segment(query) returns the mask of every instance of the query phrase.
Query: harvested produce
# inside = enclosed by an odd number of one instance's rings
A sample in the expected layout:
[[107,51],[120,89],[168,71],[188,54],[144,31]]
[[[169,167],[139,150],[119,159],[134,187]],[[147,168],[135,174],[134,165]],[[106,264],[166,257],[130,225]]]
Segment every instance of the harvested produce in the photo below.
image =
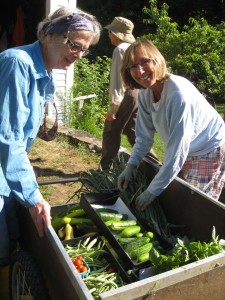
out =
[[85,272],[85,277],[89,275],[90,270],[83,257],[83,256],[80,255],[75,258],[71,258],[71,260],[73,264],[79,273],[84,273],[82,274],[83,276]]
[[138,225],[133,225],[135,226],[131,226],[127,227],[124,229],[122,231],[118,236],[118,237],[122,237],[126,238],[134,236],[134,235],[139,233],[141,231],[141,227]]
[[84,279],[84,281],[88,288],[94,299],[100,299],[99,294],[115,289],[119,288],[119,287],[124,285],[124,283],[121,278],[117,273],[113,272],[110,273],[106,272],[99,272],[101,273],[97,273],[91,274]]
[[131,259],[135,260],[139,258],[137,257],[140,257],[142,254],[149,253],[149,252],[153,246],[153,244],[151,243],[147,243],[143,245],[130,251],[131,252],[128,252],[131,258]]
[[66,236],[65,235],[65,240],[69,240],[74,238],[74,233],[73,228],[70,224],[66,224],[65,228],[65,232]]
[[117,213],[113,213],[98,211],[97,213],[99,214],[103,221],[116,220],[123,220],[127,218],[128,217],[124,214]]
[[144,245],[150,242],[150,239],[147,237],[142,237],[138,238],[135,238],[135,240],[130,242],[123,247],[125,251],[129,253],[130,252],[134,249],[135,249]]
[[82,264],[81,257],[83,258],[90,269],[90,273],[83,279],[94,299],[99,299],[99,294],[122,286],[126,284],[118,272],[112,268],[109,261],[106,258],[107,253],[104,242],[98,237],[94,237],[89,236],[89,237],[80,240],[75,246],[65,245],[65,249],[70,258],[72,259],[76,258],[78,260],[74,260],[74,264],[77,265],[78,271]]
[[158,250],[152,247],[149,252],[149,258],[153,266],[155,274],[159,274],[163,272],[178,268],[179,267],[205,258],[219,253],[225,252],[225,240],[221,239],[217,236],[216,237],[215,227],[213,227],[211,240],[209,242],[191,241],[186,237],[182,239],[177,237],[177,242],[175,246],[171,250],[164,254],[160,254]]

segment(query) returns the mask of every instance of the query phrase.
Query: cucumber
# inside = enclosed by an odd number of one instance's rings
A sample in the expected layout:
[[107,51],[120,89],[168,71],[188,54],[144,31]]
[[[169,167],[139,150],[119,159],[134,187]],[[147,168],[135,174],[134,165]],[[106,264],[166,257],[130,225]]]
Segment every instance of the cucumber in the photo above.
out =
[[114,222],[118,222],[118,219],[110,219],[112,220],[105,221],[105,225],[108,227],[110,227]]
[[112,222],[111,227],[114,230],[121,230],[121,228],[124,229],[126,227],[132,226],[137,224],[136,220],[125,220],[127,221],[120,220],[122,221]]
[[135,249],[134,249],[128,253],[133,261],[134,260],[135,260],[140,256],[145,253],[148,253],[153,246],[152,243],[150,243],[150,242],[142,246]]
[[136,238],[144,237],[144,234],[141,232],[140,232],[134,236],[138,237]]
[[131,237],[137,234],[141,231],[141,227],[138,225],[133,225],[135,226],[131,226],[127,227],[124,229],[123,230],[118,236],[119,238],[122,237],[127,237],[125,238]]
[[146,233],[146,237],[147,236],[152,240],[154,237],[154,233],[149,231],[149,232]]
[[137,239],[136,237],[132,237],[128,238],[118,238],[117,241],[122,244],[122,245],[127,244]]
[[112,232],[113,231],[120,231],[120,232],[126,227],[121,226],[121,227],[118,226],[113,228],[111,227]]
[[137,261],[139,262],[143,262],[149,260],[149,252],[147,252],[143,254],[139,256],[138,255]]
[[104,207],[103,208],[99,208],[95,210],[98,212],[109,213],[114,213],[118,214],[118,211],[116,210]]
[[113,220],[111,219],[117,220],[121,220],[126,217],[125,216],[125,215],[117,213],[113,213],[103,212],[102,211],[98,212],[98,213],[102,219],[104,221]]
[[133,241],[129,243],[124,246],[124,250],[129,253],[130,252],[137,248],[142,246],[148,243],[149,243],[150,239],[147,237],[139,237],[141,238],[137,238]]

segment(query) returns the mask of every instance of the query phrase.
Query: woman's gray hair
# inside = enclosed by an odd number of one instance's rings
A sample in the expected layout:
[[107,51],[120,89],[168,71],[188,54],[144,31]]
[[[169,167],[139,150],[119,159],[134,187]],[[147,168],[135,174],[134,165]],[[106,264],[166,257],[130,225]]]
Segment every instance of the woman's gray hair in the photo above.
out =
[[64,33],[70,31],[87,31],[93,37],[91,43],[92,45],[96,44],[99,40],[102,28],[101,24],[97,21],[96,17],[86,12],[85,12],[78,8],[73,8],[68,6],[66,7],[62,7],[58,9],[52,13],[45,19],[38,24],[37,32],[37,36],[40,41],[44,39],[47,34],[57,33],[58,34]]

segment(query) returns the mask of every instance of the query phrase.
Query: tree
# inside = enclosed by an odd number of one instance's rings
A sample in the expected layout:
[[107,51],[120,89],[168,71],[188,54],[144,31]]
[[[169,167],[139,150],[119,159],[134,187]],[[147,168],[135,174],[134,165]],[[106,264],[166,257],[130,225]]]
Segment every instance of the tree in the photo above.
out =
[[144,13],[150,17],[143,20],[145,24],[155,24],[157,32],[143,36],[151,40],[157,45],[164,55],[167,60],[172,72],[186,77],[194,83],[212,104],[215,101],[220,101],[224,99],[225,83],[225,46],[224,42],[225,34],[225,23],[223,22],[215,26],[211,25],[203,18],[197,20],[189,17],[188,24],[180,28],[176,22],[172,22],[171,18],[168,15],[168,4],[163,4],[160,11],[157,7],[157,0],[149,0],[150,7],[144,7]]

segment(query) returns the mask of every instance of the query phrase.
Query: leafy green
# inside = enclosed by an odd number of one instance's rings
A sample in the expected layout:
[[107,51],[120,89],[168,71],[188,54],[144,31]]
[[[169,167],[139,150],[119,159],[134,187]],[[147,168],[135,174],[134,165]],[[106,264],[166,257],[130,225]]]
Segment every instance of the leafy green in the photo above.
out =
[[216,237],[216,232],[215,227],[213,227],[211,240],[208,242],[202,241],[204,242],[198,241],[191,241],[186,237],[182,238],[177,238],[177,242],[175,246],[169,251],[165,254],[160,254],[158,250],[152,248],[149,253],[149,257],[154,269],[154,272],[157,274],[171,270],[182,266],[211,256],[225,251],[225,240],[221,239],[217,236]]

